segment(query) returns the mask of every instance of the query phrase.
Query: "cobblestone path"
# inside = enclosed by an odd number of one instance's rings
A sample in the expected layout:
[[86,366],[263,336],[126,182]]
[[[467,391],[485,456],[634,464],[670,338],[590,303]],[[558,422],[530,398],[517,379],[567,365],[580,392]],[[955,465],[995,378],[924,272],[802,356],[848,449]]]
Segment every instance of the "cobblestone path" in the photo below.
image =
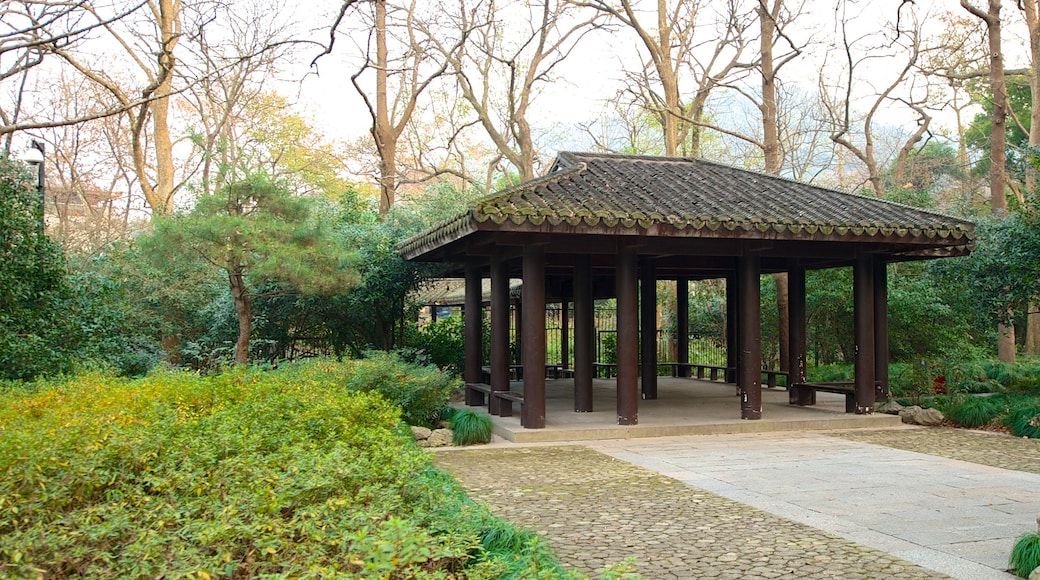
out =
[[457,476],[473,499],[488,504],[496,515],[545,537],[563,563],[595,577],[608,565],[634,557],[636,572],[646,579],[743,578],[944,578],[939,574],[872,549],[687,485],[583,447],[534,447],[520,448],[450,451],[436,454],[435,464]]
[[1006,469],[1040,474],[1040,440],[1019,438],[999,433],[950,428],[923,428],[913,429],[853,431],[839,431],[826,434],[855,441],[880,445]]

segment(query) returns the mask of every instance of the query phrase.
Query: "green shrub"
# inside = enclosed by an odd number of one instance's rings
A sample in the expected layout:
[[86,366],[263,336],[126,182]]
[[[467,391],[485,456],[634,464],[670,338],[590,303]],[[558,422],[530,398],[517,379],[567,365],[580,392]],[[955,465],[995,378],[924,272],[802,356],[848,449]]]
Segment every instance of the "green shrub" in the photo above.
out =
[[1012,550],[1009,560],[1009,566],[1011,571],[1019,577],[1026,578],[1035,570],[1040,567],[1040,532],[1030,532],[1024,534],[1018,538]]
[[1018,437],[1040,438],[1040,399],[1024,399],[1012,404],[1008,413],[1002,420],[1002,424],[1010,430],[1012,434]]
[[344,386],[362,365],[321,361],[270,371],[237,369],[218,375],[165,372],[134,381],[93,374],[0,393],[0,577],[255,577],[259,576],[304,577],[498,578],[514,567],[543,570],[559,568],[549,554],[528,549],[508,556],[488,552],[482,545],[482,531],[497,523],[485,509],[469,501],[455,480],[431,467],[429,456],[401,432],[400,411],[378,394]]
[[396,355],[378,351],[366,353],[366,359],[341,363],[334,363],[321,359],[287,365],[300,380],[321,382],[333,387],[344,387],[351,391],[377,392],[387,400],[400,407],[402,418],[407,424],[434,427],[440,420],[442,410],[448,403],[451,397],[461,385],[460,381],[434,367],[417,366],[405,362]]
[[453,443],[457,445],[464,445],[485,444],[491,441],[493,433],[493,423],[490,416],[477,413],[469,409],[460,409],[453,414],[451,421],[453,433]]
[[1006,411],[1006,406],[998,399],[994,397],[980,397],[970,396],[953,398],[943,411],[946,416],[957,425],[968,428],[975,428],[992,423],[995,419]]

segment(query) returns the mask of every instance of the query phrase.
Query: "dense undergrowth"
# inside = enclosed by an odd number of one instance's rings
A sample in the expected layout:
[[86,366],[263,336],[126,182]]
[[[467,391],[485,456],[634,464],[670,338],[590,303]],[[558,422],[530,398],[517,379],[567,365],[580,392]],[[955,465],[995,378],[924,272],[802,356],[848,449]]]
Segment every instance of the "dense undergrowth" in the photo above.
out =
[[[969,428],[998,428],[1020,437],[1040,438],[1040,361],[1030,360],[1014,364],[986,361],[967,360],[950,362],[920,361],[913,363],[893,363],[890,369],[890,387],[893,398],[902,404],[936,408],[942,412],[953,425]],[[853,371],[849,364],[810,368],[810,381],[836,381],[851,380]]]
[[441,390],[451,388],[450,381],[391,359],[337,363],[323,360],[287,366],[276,371],[234,370],[211,376],[166,371],[133,381],[96,374],[42,384],[8,387],[0,394],[0,577],[173,577],[552,578],[568,577],[536,537],[501,522],[467,498],[454,479],[431,467],[429,456],[414,444],[403,425],[399,408],[378,391],[409,383],[407,412],[426,418],[426,409],[443,406]]

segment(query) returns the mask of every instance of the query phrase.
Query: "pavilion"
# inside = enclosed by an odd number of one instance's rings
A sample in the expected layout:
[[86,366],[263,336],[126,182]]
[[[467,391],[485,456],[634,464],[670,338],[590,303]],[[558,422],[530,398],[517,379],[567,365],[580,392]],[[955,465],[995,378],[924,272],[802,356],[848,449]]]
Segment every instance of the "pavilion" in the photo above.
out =
[[[872,413],[878,393],[888,393],[887,263],[968,255],[974,240],[973,222],[889,202],[696,159],[561,152],[546,175],[479,200],[464,212],[402,243],[398,249],[405,259],[448,263],[449,275],[465,278],[467,404],[482,405],[486,393],[492,414],[507,413],[512,402],[521,402],[522,424],[527,430],[545,427],[546,300],[574,301],[574,411],[591,412],[593,371],[593,301],[599,297],[617,298],[617,417],[619,426],[638,423],[638,400],[657,398],[657,357],[653,339],[640,342],[639,336],[655,336],[656,280],[675,280],[679,301],[678,363],[688,369],[685,323],[689,280],[725,278],[727,291],[728,377],[739,386],[741,418],[761,419],[762,369],[760,275],[787,272],[789,283],[789,389],[791,404],[813,404],[816,387],[827,391],[826,385],[806,383],[805,271],[814,269],[852,266],[855,309],[855,379],[848,387],[849,412]],[[522,278],[522,393],[510,391],[509,336],[510,278]],[[482,371],[481,316],[482,283],[490,277],[491,348],[489,382]]]

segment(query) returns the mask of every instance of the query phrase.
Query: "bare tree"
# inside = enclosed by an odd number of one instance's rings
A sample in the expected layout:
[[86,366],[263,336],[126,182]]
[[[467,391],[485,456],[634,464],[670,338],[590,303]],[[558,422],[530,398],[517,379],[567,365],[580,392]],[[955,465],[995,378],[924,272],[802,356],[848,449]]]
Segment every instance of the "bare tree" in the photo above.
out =
[[[975,6],[968,0],[961,0],[960,5],[971,14],[985,23],[989,47],[989,78],[992,103],[991,121],[990,168],[990,186],[991,210],[994,215],[1001,216],[1007,213],[1008,208],[1005,191],[1006,155],[1006,121],[1008,109],[1007,93],[1002,44],[1001,0],[989,0],[985,11]],[[1009,322],[998,325],[998,359],[1003,362],[1015,362],[1015,333],[1011,313],[1007,312],[1004,316]]]
[[13,134],[18,131],[63,126],[125,112],[125,107],[109,103],[79,111],[74,118],[24,119],[22,113],[26,87],[30,71],[44,63],[46,57],[56,50],[72,50],[87,41],[92,33],[109,27],[141,10],[147,4],[145,0],[127,3],[117,1],[111,5],[88,1],[26,0],[16,2],[4,0],[0,5],[0,85],[8,89],[12,100],[0,103],[0,135],[4,136],[3,152],[9,151]]
[[[920,25],[911,5],[905,4],[898,11],[898,23],[891,22],[880,30],[859,34],[860,27],[855,18],[843,12],[838,22],[843,79],[831,86],[823,86],[825,75],[821,73],[821,92],[825,98],[833,127],[831,139],[849,152],[862,163],[866,170],[865,181],[875,196],[884,195],[883,171],[886,167],[885,159],[877,147],[876,124],[889,105],[898,104],[915,114],[916,128],[894,152],[897,180],[905,170],[906,162],[915,147],[928,133],[932,119],[928,109],[933,93],[927,77],[916,75],[923,54]],[[865,112],[857,119],[857,89],[867,86],[875,92],[865,97]],[[885,71],[895,71],[892,75],[876,69],[881,58],[886,62],[899,61],[899,66],[885,65]]]
[[632,0],[613,2],[602,0],[583,0],[574,3],[601,11],[635,33],[647,56],[640,70],[627,72],[628,86],[620,96],[639,104],[656,117],[661,127],[664,154],[701,156],[702,152],[702,136],[704,128],[719,129],[707,120],[707,107],[711,94],[717,88],[747,76],[751,66],[741,60],[746,50],[753,42],[754,12],[744,9],[738,0],[729,0],[723,4],[702,1],[681,1],[657,0],[653,11],[643,11],[639,3]]
[[498,3],[486,0],[475,0],[469,4],[462,2],[454,15],[456,31],[451,38],[468,37],[468,42],[450,45],[436,38],[434,31],[427,31],[436,41],[458,83],[462,96],[500,156],[499,170],[509,179],[514,171],[521,182],[535,177],[538,154],[530,118],[532,103],[540,86],[554,79],[554,71],[568,56],[584,35],[595,27],[601,15],[597,14],[583,18],[577,9],[563,0],[521,1]]

